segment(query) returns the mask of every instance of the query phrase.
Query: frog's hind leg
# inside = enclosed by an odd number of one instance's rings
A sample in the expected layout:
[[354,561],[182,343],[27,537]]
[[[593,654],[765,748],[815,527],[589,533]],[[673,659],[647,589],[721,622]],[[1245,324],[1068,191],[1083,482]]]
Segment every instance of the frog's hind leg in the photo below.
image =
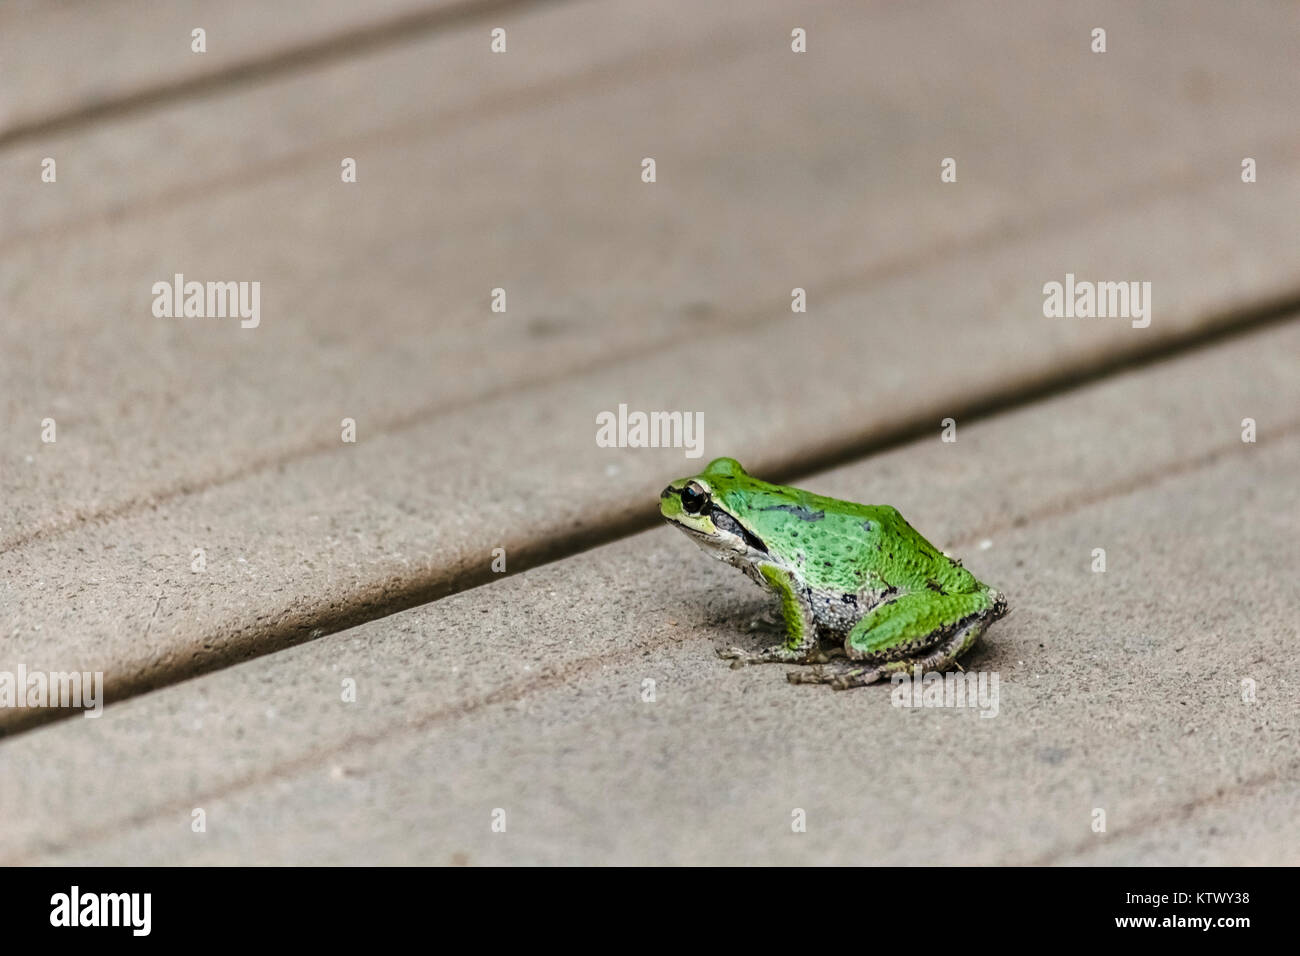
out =
[[881,663],[866,663],[850,660],[830,669],[819,667],[804,671],[787,672],[787,679],[792,683],[829,684],[835,691],[873,684],[897,672],[907,672],[919,665],[923,673],[946,670],[955,664],[958,657],[971,647],[988,623],[981,615],[979,620],[973,620],[968,624],[940,637],[938,646],[923,656],[894,660]]
[[[819,668],[811,672],[793,672],[786,675],[792,683],[826,683],[839,690],[872,684],[894,673],[919,666],[923,672],[949,670],[970,649],[991,623],[1007,613],[1005,598],[997,591],[941,596],[937,605],[934,595],[909,595],[875,609],[863,618],[850,634],[844,649],[853,662],[828,672]],[[936,610],[940,617],[956,618],[951,625],[934,627]],[[908,601],[916,596],[927,600]]]

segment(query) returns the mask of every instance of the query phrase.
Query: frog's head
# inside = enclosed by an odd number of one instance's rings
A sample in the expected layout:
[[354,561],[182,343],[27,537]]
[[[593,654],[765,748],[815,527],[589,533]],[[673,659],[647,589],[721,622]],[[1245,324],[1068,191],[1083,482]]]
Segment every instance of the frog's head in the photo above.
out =
[[660,510],[663,517],[719,558],[735,564],[747,563],[767,555],[767,548],[749,524],[750,500],[767,485],[750,477],[735,459],[719,458],[711,462],[701,474],[672,482],[661,493]]

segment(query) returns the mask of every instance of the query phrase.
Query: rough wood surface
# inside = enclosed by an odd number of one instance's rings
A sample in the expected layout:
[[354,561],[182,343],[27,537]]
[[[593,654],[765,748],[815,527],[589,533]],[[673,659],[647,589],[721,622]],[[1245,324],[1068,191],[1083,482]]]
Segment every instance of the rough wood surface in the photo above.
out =
[[[940,3],[448,0],[263,4],[8,3],[0,16],[0,672],[103,670],[112,703],[97,722],[31,708],[0,708],[0,809],[0,854],[17,861],[373,861],[906,860],[914,844],[880,842],[915,819],[918,781],[957,768],[926,793],[929,834],[969,835],[974,862],[1298,862],[1294,828],[1267,839],[1257,815],[1291,813],[1295,586],[1270,572],[1295,554],[1300,137],[1293,128],[1300,8],[1292,4]],[[758,472],[896,504],[1017,594],[1017,609],[977,660],[1002,673],[1007,700],[1000,718],[894,712],[886,694],[795,695],[772,669],[728,673],[710,655],[758,598],[651,524],[659,488],[722,453]],[[155,317],[153,285],[173,277],[260,282],[261,321]],[[703,413],[701,453],[596,446],[596,415],[619,407]],[[1044,317],[1044,282],[1149,281],[1152,319]],[[918,755],[892,791],[860,761],[862,725],[877,750]],[[492,842],[482,815],[513,799],[519,840]],[[787,844],[789,808],[810,804],[828,828]],[[1092,841],[1086,813],[1113,806],[1116,839]],[[337,680],[361,674],[365,703],[341,710]],[[650,711],[635,692],[650,667],[667,691]],[[191,838],[188,813],[214,808],[207,839]],[[75,792],[50,780],[69,766],[96,785]],[[1086,571],[1095,546],[1113,555],[1106,575]],[[189,53],[189,29],[202,25],[211,52]],[[1238,703],[1245,677],[1261,688],[1255,710]],[[957,420],[958,444],[936,441],[944,418]],[[506,54],[488,49],[494,26],[508,30]],[[1259,444],[1238,439],[1246,417],[1259,422]],[[791,53],[793,27],[808,30],[808,53]],[[495,549],[504,549],[512,578],[491,572]],[[1107,53],[1088,49],[1095,26],[1107,29]],[[357,159],[358,182],[340,181],[343,158]],[[605,791],[622,799],[593,812],[590,796]],[[944,158],[957,160],[957,182],[939,181]],[[793,288],[806,289],[808,312],[791,312]]]
[[[713,647],[762,640],[742,628],[769,600],[741,575],[701,554],[677,532],[663,527],[470,591],[108,708],[99,719],[72,718],[4,743],[8,772],[0,780],[0,858],[6,862],[341,862],[910,863],[1142,862],[1157,833],[1165,841],[1159,860],[1300,863],[1294,804],[1297,664],[1292,653],[1297,584],[1269,570],[1296,560],[1300,510],[1294,471],[1300,456],[1300,322],[1192,356],[1145,369],[965,427],[952,445],[931,437],[800,483],[827,494],[896,504],[921,531],[1009,594],[1013,609],[966,662],[971,670],[999,673],[999,711],[894,709],[887,686],[845,693],[787,684],[778,665],[733,671],[714,657]],[[1267,809],[1271,837],[1241,818],[1207,836],[1204,823],[1238,800]],[[1239,420],[1248,413],[1259,421],[1258,443],[1241,442]],[[808,833],[790,833],[791,809],[808,811]],[[507,809],[508,834],[491,833],[491,812]],[[1090,831],[1095,807],[1107,810],[1107,835]],[[194,808],[207,812],[206,834],[189,829]],[[1095,547],[1107,549],[1107,571],[1093,572]],[[342,702],[344,680],[355,681],[356,703]],[[1254,680],[1258,699],[1243,701],[1242,680]],[[86,782],[76,789],[55,786],[54,775]],[[655,702],[642,700],[645,679],[655,681]]]

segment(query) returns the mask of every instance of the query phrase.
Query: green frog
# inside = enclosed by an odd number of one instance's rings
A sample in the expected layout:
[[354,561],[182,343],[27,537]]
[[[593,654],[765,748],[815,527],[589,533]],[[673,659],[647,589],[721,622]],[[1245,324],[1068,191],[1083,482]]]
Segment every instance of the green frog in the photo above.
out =
[[734,667],[763,662],[820,665],[786,674],[792,683],[822,683],[840,689],[872,684],[897,671],[950,669],[990,625],[1008,612],[1004,594],[986,585],[915,531],[893,506],[854,504],[750,477],[734,458],[717,458],[700,474],[673,482],[661,492],[660,509],[663,517],[716,557],[736,567],[779,598],[786,640],[757,652],[734,647],[718,653]]

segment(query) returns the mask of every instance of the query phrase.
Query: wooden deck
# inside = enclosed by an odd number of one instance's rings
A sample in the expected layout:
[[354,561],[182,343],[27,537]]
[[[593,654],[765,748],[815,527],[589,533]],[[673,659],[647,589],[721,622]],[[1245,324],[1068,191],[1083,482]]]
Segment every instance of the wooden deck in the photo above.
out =
[[[1299,10],[1295,5],[777,2],[345,2],[136,4],[124,1],[0,7],[0,673],[102,671],[109,702],[97,720],[50,708],[0,707],[0,862],[1300,863],[1295,563],[1300,557],[1300,135]],[[786,684],[778,667],[727,670],[712,649],[738,641],[764,595],[656,522],[658,489],[725,453],[759,474],[842,497],[895,504],[922,532],[1010,595],[1014,610],[973,652],[970,668],[1000,675],[1000,710],[900,710],[881,686],[844,694]],[[596,415],[619,408],[702,412],[703,453],[597,445]],[[260,283],[260,320],[155,316],[153,286],[185,279]],[[1149,319],[1044,316],[1044,284],[1079,280],[1150,283]],[[808,833],[790,837],[793,807],[808,810]],[[190,52],[192,28],[206,29],[207,53]],[[1089,49],[1095,26],[1107,29],[1107,53]],[[793,28],[807,30],[808,52],[791,52]]]

